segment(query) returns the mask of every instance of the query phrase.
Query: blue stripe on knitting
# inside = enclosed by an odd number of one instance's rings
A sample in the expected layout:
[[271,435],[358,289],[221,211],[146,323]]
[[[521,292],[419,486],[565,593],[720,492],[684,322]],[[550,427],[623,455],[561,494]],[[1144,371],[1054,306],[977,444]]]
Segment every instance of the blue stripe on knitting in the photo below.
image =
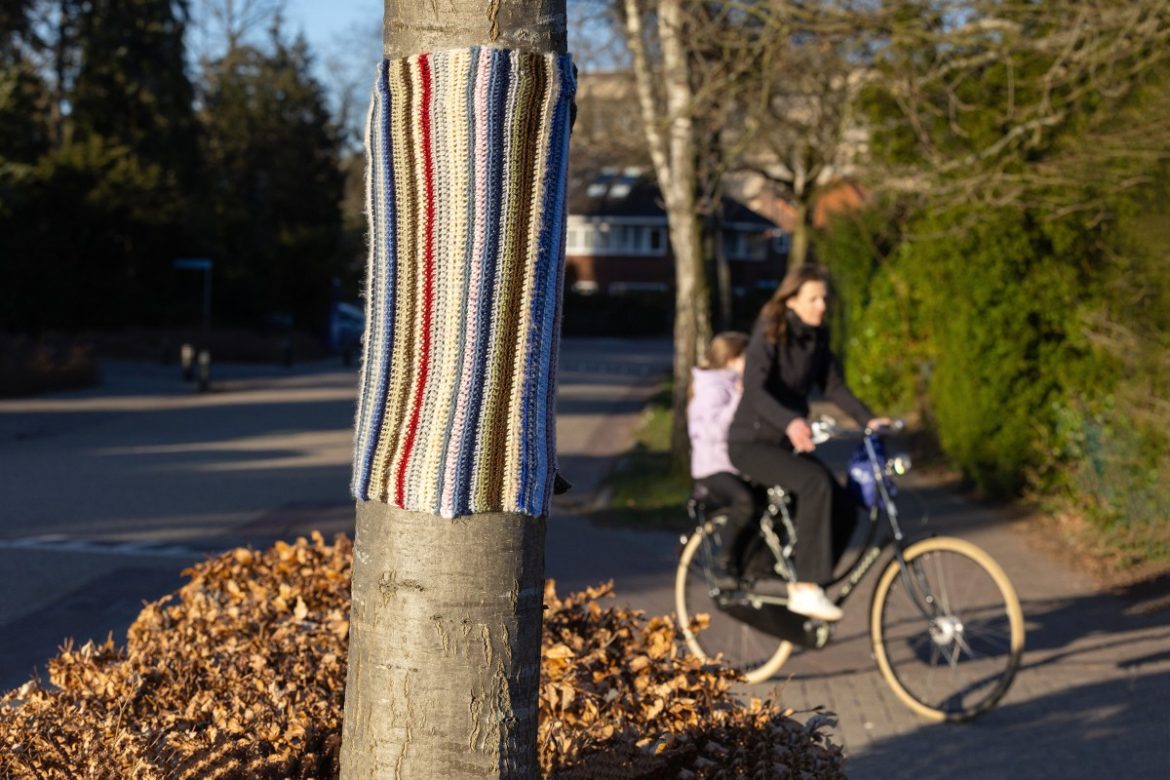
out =
[[394,280],[397,273],[397,247],[393,227],[396,223],[396,198],[393,174],[393,158],[391,126],[391,107],[392,97],[388,86],[388,65],[383,71],[379,86],[384,95],[379,123],[381,153],[380,158],[381,186],[380,197],[376,198],[372,215],[380,217],[382,226],[381,234],[384,262],[385,297],[383,304],[380,330],[382,351],[380,358],[383,367],[372,412],[371,429],[376,432],[370,452],[371,463],[381,435],[391,368],[390,353],[394,340],[395,287]]
[[490,331],[495,287],[496,258],[501,230],[500,214],[504,144],[502,139],[507,99],[507,84],[511,65],[509,52],[502,50],[490,50],[491,64],[488,90],[488,106],[486,128],[488,153],[486,176],[487,189],[483,252],[477,260],[481,266],[480,286],[476,293],[479,318],[474,336],[475,364],[471,373],[472,382],[468,390],[467,415],[461,432],[456,484],[451,508],[456,515],[470,514],[470,495],[481,403],[486,376],[487,344]]
[[[371,378],[370,351],[373,340],[368,332],[363,335],[362,346],[361,366],[359,374],[359,395],[356,416],[354,442],[354,460],[350,486],[351,494],[355,499],[362,499],[364,495],[364,484],[368,474],[368,464],[365,458],[368,435],[367,420]],[[365,316],[367,321],[372,318],[374,304],[374,271],[372,267],[366,280],[365,300]],[[368,145],[372,136],[374,118],[377,108],[377,78],[376,78],[367,115],[366,136],[364,140]],[[366,191],[365,195],[367,203],[372,195],[372,187],[367,174]],[[371,238],[371,252],[373,246]]]
[[[465,332],[470,295],[470,281],[473,259],[473,246],[476,233],[475,214],[475,194],[476,189],[475,168],[476,157],[475,146],[476,133],[475,96],[477,85],[478,61],[481,51],[480,47],[472,47],[470,51],[469,76],[465,99],[469,124],[468,128],[469,148],[467,171],[469,184],[466,217],[469,228],[465,245],[463,273],[463,303],[460,314],[460,321],[455,333],[462,334],[463,341],[468,337]],[[447,460],[458,403],[455,397],[451,404],[446,425],[436,491],[438,503],[436,513],[442,514]],[[457,361],[454,374],[458,379],[463,376],[464,350],[461,343],[457,351]],[[456,394],[459,392],[461,378],[456,384]]]
[[[369,405],[370,393],[370,345],[372,340],[368,334],[364,334],[362,341],[362,367],[358,373],[358,398],[357,419],[353,425],[353,473],[350,477],[350,495],[356,498],[362,498],[362,487],[370,467],[365,461],[366,421],[366,409]],[[365,144],[370,142],[370,134],[373,130],[373,118],[378,102],[377,77],[370,98],[370,109],[366,113],[366,131]],[[365,280],[366,288],[365,318],[369,320],[373,311],[372,270]],[[366,174],[366,210],[370,209],[370,201],[373,190],[369,181],[369,174]]]
[[548,162],[543,185],[544,202],[539,205],[542,222],[539,233],[537,259],[534,275],[534,294],[529,315],[529,349],[523,376],[525,380],[522,395],[520,481],[517,499],[520,510],[533,515],[543,514],[539,495],[533,495],[534,487],[543,483],[548,472],[547,444],[542,435],[540,420],[544,416],[538,402],[548,375],[548,363],[557,357],[550,354],[551,336],[544,312],[550,285],[547,279],[551,264],[559,261],[554,235],[561,205],[558,184],[562,179],[560,155],[567,113],[566,98],[560,72],[566,65],[567,55],[556,59],[556,76],[560,82],[549,139]]
[[553,262],[549,270],[556,276],[549,289],[551,306],[546,308],[545,330],[550,336],[550,360],[542,367],[548,371],[540,377],[540,386],[544,391],[542,420],[544,424],[537,434],[546,448],[543,452],[552,460],[546,471],[537,504],[543,514],[547,513],[553,489],[557,465],[556,454],[555,414],[560,339],[562,324],[563,288],[565,264],[563,255],[567,217],[567,197],[570,132],[569,122],[570,118],[569,107],[575,95],[577,84],[570,57],[562,54],[560,71],[562,79],[563,109],[564,130],[560,137],[559,173],[557,199],[557,220],[552,251]]
[[[362,407],[359,411],[359,427],[365,443],[359,443],[353,488],[355,498],[369,500],[370,471],[380,432],[381,411],[386,390],[385,374],[377,369],[384,364],[390,340],[382,336],[370,331],[380,312],[392,311],[392,306],[384,310],[385,302],[379,299],[380,241],[386,233],[383,222],[381,231],[376,217],[379,194],[378,182],[372,177],[377,177],[379,157],[384,168],[388,163],[390,154],[385,145],[385,136],[388,132],[388,65],[384,60],[379,66],[369,120],[371,125],[369,133],[371,149],[367,150],[372,168],[370,185],[371,243],[372,258],[366,292],[368,299],[366,330],[364,337]],[[381,346],[381,362],[372,362],[373,350]]]

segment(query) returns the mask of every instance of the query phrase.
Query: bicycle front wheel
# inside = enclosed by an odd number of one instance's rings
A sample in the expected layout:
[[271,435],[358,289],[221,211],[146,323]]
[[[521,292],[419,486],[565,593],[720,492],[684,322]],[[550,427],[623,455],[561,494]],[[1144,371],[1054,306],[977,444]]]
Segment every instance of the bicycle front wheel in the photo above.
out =
[[1003,569],[983,550],[958,538],[938,537],[914,543],[904,551],[905,569],[894,558],[882,573],[874,593],[870,611],[872,645],[879,670],[899,698],[918,714],[935,721],[965,721],[993,707],[1008,690],[1018,667],[1024,646],[1024,622],[1018,598]]
[[712,598],[703,565],[701,551],[705,533],[697,530],[689,539],[683,549],[676,573],[675,598],[678,623],[688,649],[700,659],[715,661],[721,657],[724,662],[742,674],[748,683],[762,682],[773,676],[787,660],[793,649],[792,644],[742,623],[719,609]]

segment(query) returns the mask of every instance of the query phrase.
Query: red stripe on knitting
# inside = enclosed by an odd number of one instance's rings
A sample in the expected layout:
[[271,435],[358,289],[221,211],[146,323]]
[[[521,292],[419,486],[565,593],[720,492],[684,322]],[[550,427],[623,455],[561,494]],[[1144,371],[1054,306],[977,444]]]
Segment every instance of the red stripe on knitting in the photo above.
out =
[[405,476],[416,438],[423,397],[429,371],[433,298],[434,254],[434,165],[430,127],[431,99],[431,77],[428,54],[421,54],[419,60],[421,95],[420,129],[424,167],[424,224],[423,311],[418,380],[405,445],[396,480],[396,505],[404,508],[405,490]]

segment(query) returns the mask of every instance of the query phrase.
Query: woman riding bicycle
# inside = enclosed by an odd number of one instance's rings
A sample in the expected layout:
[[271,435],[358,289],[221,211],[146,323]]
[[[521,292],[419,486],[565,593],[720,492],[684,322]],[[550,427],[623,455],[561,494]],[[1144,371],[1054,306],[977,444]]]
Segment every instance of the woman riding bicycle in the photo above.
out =
[[831,580],[833,565],[847,543],[856,518],[855,505],[826,465],[811,454],[815,448],[808,420],[810,391],[816,386],[848,415],[872,429],[889,423],[889,419],[876,417],[847,387],[840,364],[830,350],[827,329],[824,324],[829,286],[828,272],[822,265],[808,264],[794,267],[762,310],[753,329],[745,357],[742,399],[731,423],[728,437],[730,460],[737,470],[760,484],[779,485],[796,496],[795,522],[798,540],[794,552],[797,581],[786,584],[778,580],[773,585],[786,590],[789,611],[827,621],[840,620],[842,610],[828,599],[821,585]]

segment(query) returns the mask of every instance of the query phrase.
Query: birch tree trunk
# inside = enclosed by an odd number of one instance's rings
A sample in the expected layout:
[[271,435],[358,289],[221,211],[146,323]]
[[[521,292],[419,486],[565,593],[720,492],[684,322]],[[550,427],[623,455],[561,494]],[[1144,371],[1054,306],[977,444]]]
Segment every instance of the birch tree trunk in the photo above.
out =
[[[511,454],[519,429],[503,430],[511,420],[487,405],[520,398],[528,422],[550,441],[564,242],[557,244],[557,211],[541,223],[537,189],[547,194],[565,183],[559,156],[532,188],[513,187],[495,200],[470,197],[510,170],[535,170],[568,132],[568,111],[553,95],[572,94],[568,60],[527,56],[565,53],[565,0],[384,0],[384,62],[369,122],[407,122],[416,105],[423,105],[413,157],[402,164],[400,136],[368,132],[370,163],[371,268],[367,293],[367,336],[356,437],[355,493],[358,497],[341,775],[344,780],[395,778],[537,778],[536,744],[545,529],[543,511],[552,482],[555,455],[533,465],[521,458],[518,476],[511,460],[501,467],[505,492],[510,478],[536,496],[526,512],[475,510],[475,502],[509,508],[497,485],[488,481],[496,454]],[[446,418],[447,441],[461,422],[469,365],[527,337],[540,341],[528,351],[485,364],[484,404],[477,438],[469,438],[474,473],[439,469],[439,487],[415,478],[402,453],[416,446],[420,460],[441,458],[442,435],[428,451],[424,428]],[[489,269],[516,246],[502,242],[494,255],[492,231],[483,228],[480,207],[499,210],[502,234],[542,251],[544,273],[525,287],[501,274],[473,271],[472,249]],[[478,315],[449,292],[460,279],[470,286],[480,277],[480,295],[517,303]],[[458,276],[449,233],[429,227],[410,245],[417,224],[459,226],[457,209],[465,211],[466,277]],[[414,160],[424,165],[425,181],[404,179],[422,192],[415,212],[395,211],[386,204],[404,196],[397,175]],[[521,96],[487,119],[473,112],[494,99],[490,89],[524,67],[524,83],[497,97]],[[381,364],[387,381],[417,382],[413,416],[378,384]],[[526,124],[505,125],[501,138],[475,146],[490,122],[512,122],[512,105],[534,107]],[[392,247],[401,288],[380,278],[386,264],[372,259],[380,246]],[[449,61],[471,73],[469,87],[444,86],[439,69]],[[463,108],[470,119],[449,138],[442,119]],[[495,315],[521,308],[541,314],[531,325]],[[442,193],[462,176],[471,196],[443,200]],[[453,494],[455,511],[409,511],[412,502],[446,507]],[[532,399],[525,364],[543,389],[542,399]],[[478,166],[497,152],[501,156],[486,178]],[[485,337],[500,341],[471,342],[476,315]],[[374,315],[386,300],[397,301],[383,320]],[[449,345],[466,339],[466,363]],[[430,393],[438,385],[450,391],[432,404]],[[412,270],[412,257],[440,261]],[[403,324],[423,334],[404,341]],[[382,174],[377,161],[393,159],[390,173]],[[474,461],[485,442],[498,448]],[[519,50],[520,55],[469,47]],[[553,75],[541,82],[545,61]],[[381,421],[381,435],[368,421]]]
[[[661,0],[657,7],[657,35],[661,56],[661,72],[656,74],[649,57],[638,0],[623,0],[627,29],[627,40],[633,60],[642,123],[666,209],[675,268],[676,302],[674,331],[672,461],[676,469],[686,469],[689,450],[685,413],[691,371],[711,334],[709,291],[701,253],[701,226],[696,207],[697,193],[696,147],[692,115],[694,104],[687,61],[687,47],[683,37],[683,16],[681,0]],[[663,91],[662,110],[654,85],[660,84]]]

